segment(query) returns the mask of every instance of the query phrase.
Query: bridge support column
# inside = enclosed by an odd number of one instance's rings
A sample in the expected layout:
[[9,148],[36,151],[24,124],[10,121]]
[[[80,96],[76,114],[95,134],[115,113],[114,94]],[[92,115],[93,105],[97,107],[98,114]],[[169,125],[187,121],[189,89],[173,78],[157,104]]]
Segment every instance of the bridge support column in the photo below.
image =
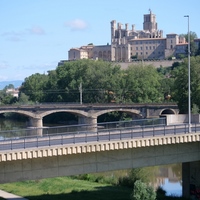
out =
[[42,118],[30,118],[30,126],[33,127],[39,128],[43,127],[43,123]]
[[30,118],[29,121],[30,127],[33,128],[32,133],[30,134],[34,134],[35,136],[35,134],[41,136],[43,135],[42,131],[43,132],[42,126],[43,128],[43,122],[42,118]]
[[86,125],[87,126],[83,126],[82,129],[83,130],[95,131],[96,133],[97,129],[97,118],[95,117],[87,117],[79,116],[78,121],[79,125],[84,124],[82,125]]
[[195,161],[197,162],[192,162],[182,163],[182,180],[183,182],[182,187],[182,191],[183,197],[188,198],[200,200],[200,165],[200,161]]

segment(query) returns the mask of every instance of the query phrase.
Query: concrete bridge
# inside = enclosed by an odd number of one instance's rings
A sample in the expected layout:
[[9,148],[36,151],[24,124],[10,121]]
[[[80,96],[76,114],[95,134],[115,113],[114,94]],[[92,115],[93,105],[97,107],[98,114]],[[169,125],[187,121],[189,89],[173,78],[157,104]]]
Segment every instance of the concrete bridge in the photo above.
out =
[[39,127],[37,128],[43,127],[43,118],[46,116],[54,113],[63,112],[71,113],[78,116],[78,124],[97,124],[97,118],[101,115],[112,112],[123,112],[128,113],[134,118],[148,118],[157,117],[163,114],[178,114],[179,110],[177,104],[165,103],[167,104],[43,104],[33,105],[11,106],[0,106],[0,114],[9,113],[8,112],[21,114],[29,117],[30,121],[30,126],[35,127]]
[[188,134],[188,125],[184,124],[163,126],[136,127],[105,131],[101,132],[86,132],[69,135],[65,134],[49,136],[14,139],[0,141],[0,183],[39,179],[53,177],[65,176],[81,174],[102,172],[116,170],[129,169],[141,167],[164,165],[178,163],[182,163],[183,196],[188,197],[193,195],[197,197],[200,189],[200,138],[200,126],[198,117],[198,123],[192,124],[191,127],[192,132]]

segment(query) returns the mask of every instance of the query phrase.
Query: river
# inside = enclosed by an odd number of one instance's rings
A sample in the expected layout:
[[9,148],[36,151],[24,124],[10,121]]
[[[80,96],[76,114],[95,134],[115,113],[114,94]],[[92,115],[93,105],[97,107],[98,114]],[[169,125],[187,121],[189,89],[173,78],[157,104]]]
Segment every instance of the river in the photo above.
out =
[[[155,172],[153,176],[155,177],[153,183],[153,184],[156,189],[159,185],[160,186],[167,192],[167,195],[180,196],[182,195],[182,187],[181,183],[182,181],[181,164],[175,163],[177,164],[164,166],[155,167],[156,170],[152,170]],[[22,129],[27,127],[28,122],[25,120],[14,120],[10,119],[0,118],[0,131],[11,130]],[[48,126],[47,124],[45,125],[44,123],[44,126]],[[1,137],[1,132],[0,135]]]

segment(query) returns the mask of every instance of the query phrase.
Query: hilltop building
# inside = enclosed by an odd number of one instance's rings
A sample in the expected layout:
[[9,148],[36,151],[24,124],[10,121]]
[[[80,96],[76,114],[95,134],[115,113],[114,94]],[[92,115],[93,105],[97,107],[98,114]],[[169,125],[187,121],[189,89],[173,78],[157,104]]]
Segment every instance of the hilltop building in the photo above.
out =
[[186,49],[188,44],[186,43],[185,38],[181,37],[175,33],[167,34],[166,33],[166,37],[163,37],[163,30],[158,30],[158,26],[156,22],[156,16],[150,9],[150,13],[144,15],[143,30],[136,30],[134,24],[130,30],[127,23],[125,27],[120,23],[116,23],[116,20],[111,21],[111,44],[96,46],[92,44],[78,48],[71,48],[68,53],[68,60],[89,59],[101,59],[106,61],[123,62],[129,62],[135,59],[143,60],[148,59],[166,59],[170,57],[179,57],[182,53],[182,55],[186,54]]

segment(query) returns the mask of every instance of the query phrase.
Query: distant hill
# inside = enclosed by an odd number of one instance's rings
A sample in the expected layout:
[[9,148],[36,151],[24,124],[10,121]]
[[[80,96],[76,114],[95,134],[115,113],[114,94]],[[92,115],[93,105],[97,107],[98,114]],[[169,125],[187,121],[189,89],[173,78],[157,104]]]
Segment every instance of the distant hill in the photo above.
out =
[[4,89],[6,85],[7,87],[9,84],[13,84],[15,88],[16,88],[20,87],[23,81],[21,80],[16,80],[12,81],[0,81],[0,90]]

